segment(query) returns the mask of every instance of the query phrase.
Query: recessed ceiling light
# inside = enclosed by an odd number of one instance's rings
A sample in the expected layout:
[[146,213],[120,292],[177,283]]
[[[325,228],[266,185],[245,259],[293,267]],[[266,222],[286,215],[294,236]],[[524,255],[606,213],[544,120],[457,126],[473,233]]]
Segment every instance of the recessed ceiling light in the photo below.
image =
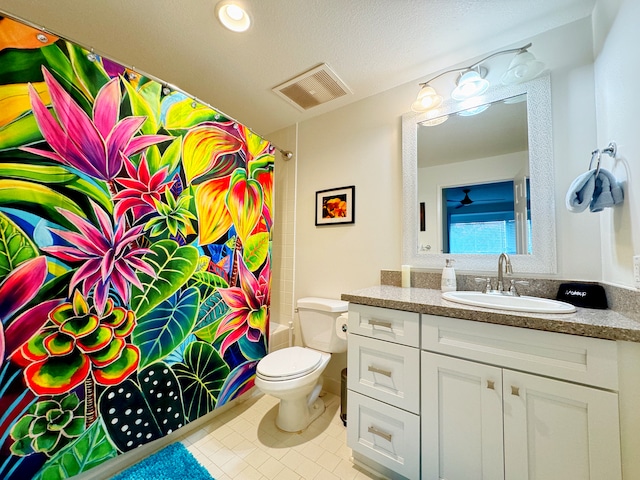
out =
[[216,4],[216,15],[223,26],[232,31],[237,32],[244,32],[250,27],[251,21],[249,15],[238,3],[231,1],[225,0]]

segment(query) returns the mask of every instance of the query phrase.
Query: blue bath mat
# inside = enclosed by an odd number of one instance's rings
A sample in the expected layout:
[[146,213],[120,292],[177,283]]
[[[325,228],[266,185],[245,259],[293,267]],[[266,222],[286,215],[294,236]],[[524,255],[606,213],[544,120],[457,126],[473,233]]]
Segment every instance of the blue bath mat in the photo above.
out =
[[182,443],[178,442],[166,447],[127,469],[115,476],[112,480],[176,480],[180,479],[199,480],[210,480],[213,478],[208,472],[192,455]]

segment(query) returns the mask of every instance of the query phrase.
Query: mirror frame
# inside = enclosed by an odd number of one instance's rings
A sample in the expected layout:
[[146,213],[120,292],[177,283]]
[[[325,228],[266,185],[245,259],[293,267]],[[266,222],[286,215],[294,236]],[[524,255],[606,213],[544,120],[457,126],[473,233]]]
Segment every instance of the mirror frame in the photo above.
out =
[[448,100],[437,110],[424,113],[407,112],[402,117],[403,216],[403,263],[416,268],[441,269],[445,264],[445,258],[456,259],[456,269],[466,271],[481,271],[496,272],[498,255],[482,254],[462,254],[420,253],[418,247],[419,216],[417,174],[417,131],[419,122],[446,115],[487,103],[491,103],[525,93],[527,97],[527,111],[531,208],[532,254],[510,255],[515,273],[557,273],[555,209],[555,194],[550,76],[546,75],[521,84],[492,87],[483,95],[471,103]]

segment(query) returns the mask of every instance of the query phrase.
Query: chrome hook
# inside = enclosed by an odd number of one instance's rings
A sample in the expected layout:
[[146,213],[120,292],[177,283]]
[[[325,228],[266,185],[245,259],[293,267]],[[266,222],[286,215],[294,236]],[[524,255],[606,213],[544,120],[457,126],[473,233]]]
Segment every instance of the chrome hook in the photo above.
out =
[[606,148],[601,152],[608,155],[615,159],[616,158],[617,150],[617,146],[615,142],[610,142],[607,148]]

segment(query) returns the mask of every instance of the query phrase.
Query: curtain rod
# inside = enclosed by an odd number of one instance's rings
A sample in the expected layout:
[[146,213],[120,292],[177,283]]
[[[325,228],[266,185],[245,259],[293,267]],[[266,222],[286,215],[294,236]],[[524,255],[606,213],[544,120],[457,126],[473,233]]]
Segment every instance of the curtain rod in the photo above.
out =
[[[108,56],[103,55],[99,52],[96,52],[93,47],[89,47],[85,44],[51,30],[27,20],[6,12],[0,8],[0,16],[6,17],[24,24],[35,29],[73,43],[90,52],[98,55],[119,64],[124,67],[152,80],[163,86],[167,87],[174,91],[181,93],[191,99],[221,114],[234,122],[244,126],[244,124],[233,117],[219,110],[207,102],[201,100],[178,87],[132,66],[123,63]],[[281,153],[285,160],[290,160],[293,156],[293,152],[289,150],[285,150],[269,140],[270,144]],[[247,127],[252,133],[266,139],[266,137],[256,132],[252,129]]]

